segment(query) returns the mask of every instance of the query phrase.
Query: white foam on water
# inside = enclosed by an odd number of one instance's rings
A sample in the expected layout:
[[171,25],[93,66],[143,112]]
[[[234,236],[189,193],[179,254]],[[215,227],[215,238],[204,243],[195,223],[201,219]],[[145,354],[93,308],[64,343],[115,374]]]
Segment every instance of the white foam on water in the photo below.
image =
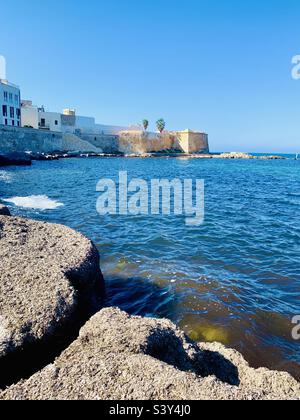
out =
[[3,201],[14,204],[16,206],[26,208],[42,210],[50,210],[58,208],[64,205],[64,204],[54,200],[48,199],[50,198],[45,195],[41,195],[37,196],[31,195],[33,196],[23,197],[15,197],[9,198]]
[[10,183],[12,180],[12,174],[8,172],[1,170],[0,171],[0,182]]

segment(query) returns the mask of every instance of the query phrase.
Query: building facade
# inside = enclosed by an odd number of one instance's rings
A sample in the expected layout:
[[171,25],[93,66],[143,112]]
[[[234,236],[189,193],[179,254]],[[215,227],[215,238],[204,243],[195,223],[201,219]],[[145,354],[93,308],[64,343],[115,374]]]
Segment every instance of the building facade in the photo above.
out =
[[62,132],[61,122],[62,124],[61,118],[61,113],[49,112],[45,111],[44,107],[39,108],[31,103],[33,102],[27,100],[23,100],[21,104],[21,117],[22,127],[31,128],[56,132]]
[[32,101],[27,101],[27,100],[21,102],[21,119],[22,127],[38,129],[39,127],[39,121],[38,108],[32,104]]
[[0,79],[0,125],[21,127],[21,110],[20,95],[20,91],[19,87],[10,83],[6,80]]
[[38,111],[39,125],[39,129],[42,130],[47,130],[55,132],[60,132],[62,131],[61,120],[61,114],[59,113],[51,112],[47,112],[43,109],[39,109]]

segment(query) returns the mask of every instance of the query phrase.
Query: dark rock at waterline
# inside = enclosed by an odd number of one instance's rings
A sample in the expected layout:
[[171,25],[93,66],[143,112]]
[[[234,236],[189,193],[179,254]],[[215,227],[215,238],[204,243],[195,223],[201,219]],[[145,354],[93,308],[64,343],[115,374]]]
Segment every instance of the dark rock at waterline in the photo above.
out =
[[0,166],[30,166],[31,164],[31,158],[29,154],[16,152],[14,153],[0,154]]
[[0,387],[6,386],[44,366],[48,361],[47,357],[55,356],[69,343],[68,338],[75,339],[81,326],[94,313],[101,308],[104,283],[100,268],[98,252],[92,242],[80,234],[64,226],[49,224],[20,218],[0,216],[0,381]]
[[46,161],[59,160],[59,156],[55,154],[36,153],[35,153],[30,153],[30,156],[31,160],[38,161]]
[[9,207],[3,206],[5,205],[0,204],[0,215],[6,216],[10,216],[11,214],[8,208]]
[[212,400],[251,399],[255,400],[266,399],[300,399],[300,384],[288,374],[270,371],[266,369],[252,370],[240,354],[217,343],[209,344],[198,344],[190,342],[180,330],[167,320],[150,319],[131,316],[115,308],[106,308],[97,314],[81,329],[79,337],[53,362],[27,380],[18,383],[0,394],[0,399],[31,400],[115,400],[185,400],[208,399]]

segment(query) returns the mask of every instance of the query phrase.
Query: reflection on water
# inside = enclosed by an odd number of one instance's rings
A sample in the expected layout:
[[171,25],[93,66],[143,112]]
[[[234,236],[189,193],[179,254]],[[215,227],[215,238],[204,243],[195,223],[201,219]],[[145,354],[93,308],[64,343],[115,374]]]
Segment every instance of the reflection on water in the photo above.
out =
[[[299,219],[300,161],[234,161],[174,159],[117,159],[77,159],[49,162],[35,162],[31,168],[11,168],[0,172],[0,198],[44,196],[56,202],[64,203],[64,207],[47,210],[12,207],[12,213],[64,224],[79,230],[94,240],[101,254],[101,266],[107,282],[107,305],[116,305],[133,314],[170,318],[194,340],[205,341],[219,341],[240,350],[252,365],[287,370],[300,379],[300,342],[293,341],[291,334],[293,316],[300,313],[300,270],[299,266],[300,232]],[[206,218],[203,226],[187,228],[182,217],[141,216],[127,217],[100,217],[96,211],[96,184],[101,177],[117,179],[119,170],[128,170],[129,177],[149,179],[153,177],[186,178],[204,178],[206,185]]]

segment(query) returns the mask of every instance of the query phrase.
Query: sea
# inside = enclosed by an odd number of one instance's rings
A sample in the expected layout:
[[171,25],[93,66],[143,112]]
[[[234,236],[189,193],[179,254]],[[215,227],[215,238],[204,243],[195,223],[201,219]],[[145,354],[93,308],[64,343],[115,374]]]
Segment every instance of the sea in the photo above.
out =
[[[49,222],[64,224],[81,232],[95,242],[101,256],[101,267],[106,283],[106,306],[117,306],[131,314],[149,317],[168,317],[193,340],[210,342],[218,341],[241,352],[252,367],[266,367],[290,372],[295,378],[300,379],[300,340],[295,339],[293,318],[300,314],[300,163],[291,155],[289,160],[238,160],[174,158],[75,158],[33,163],[32,167],[16,167],[0,168],[0,202],[9,206],[12,214]],[[184,215],[99,215],[96,204],[100,194],[95,188],[100,179],[111,179],[117,182],[120,171],[126,171],[129,179],[138,178],[149,182],[153,179],[202,179],[205,185],[204,205],[205,211],[203,224],[187,226]]]

